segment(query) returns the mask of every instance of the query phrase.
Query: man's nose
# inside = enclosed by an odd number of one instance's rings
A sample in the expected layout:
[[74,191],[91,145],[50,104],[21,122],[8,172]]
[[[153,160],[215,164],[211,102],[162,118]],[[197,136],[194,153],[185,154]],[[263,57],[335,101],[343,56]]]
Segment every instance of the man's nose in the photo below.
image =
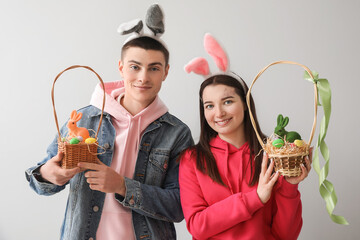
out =
[[140,72],[138,80],[143,83],[148,81],[149,79],[149,73],[148,71],[144,69],[145,70],[143,70]]

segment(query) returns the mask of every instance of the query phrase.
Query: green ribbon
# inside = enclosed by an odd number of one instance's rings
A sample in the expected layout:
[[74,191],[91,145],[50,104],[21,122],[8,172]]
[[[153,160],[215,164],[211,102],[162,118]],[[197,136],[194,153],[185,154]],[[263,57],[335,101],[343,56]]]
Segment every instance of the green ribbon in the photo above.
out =
[[[318,94],[321,100],[318,105],[323,107],[324,115],[321,121],[320,129],[318,139],[314,153],[313,160],[313,167],[318,175],[319,177],[319,191],[322,197],[326,203],[326,208],[329,215],[333,222],[340,224],[347,225],[349,224],[344,217],[333,214],[334,209],[337,202],[337,197],[332,183],[326,179],[328,175],[329,169],[329,164],[330,156],[328,147],[324,140],[327,133],[327,131],[331,113],[331,92],[330,85],[327,79],[319,79],[319,74],[313,70],[312,73],[314,79],[311,78],[309,74],[305,70],[304,76],[305,80],[316,83],[318,90]],[[320,167],[319,154],[319,149],[325,161],[323,168]]]

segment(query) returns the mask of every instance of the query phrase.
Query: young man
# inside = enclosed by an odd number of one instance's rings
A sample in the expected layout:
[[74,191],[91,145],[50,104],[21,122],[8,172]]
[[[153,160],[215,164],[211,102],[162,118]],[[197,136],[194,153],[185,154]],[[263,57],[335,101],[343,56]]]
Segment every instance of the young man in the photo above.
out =
[[[169,113],[166,107],[158,96],[162,82],[166,79],[169,68],[168,60],[170,55],[162,43],[152,38],[142,36],[128,42],[123,46],[119,69],[124,81],[105,83],[106,97],[106,103],[102,125],[98,137],[98,143],[106,149],[105,153],[98,155],[99,160],[98,164],[82,163],[76,168],[68,170],[60,168],[60,164],[63,154],[57,152],[57,137],[48,148],[48,155],[42,162],[26,171],[26,176],[31,186],[38,194],[51,195],[63,190],[68,183],[70,188],[65,217],[61,231],[61,239],[71,240],[88,239],[110,240],[115,239],[150,239],[163,240],[177,239],[173,222],[180,222],[183,218],[180,202],[178,178],[178,166],[177,157],[183,150],[193,144],[190,130],[185,124]],[[97,129],[100,120],[103,91],[99,84],[92,95],[91,105],[79,110],[84,115],[78,123],[79,126],[89,129]],[[67,128],[63,127],[61,131],[63,136]]]

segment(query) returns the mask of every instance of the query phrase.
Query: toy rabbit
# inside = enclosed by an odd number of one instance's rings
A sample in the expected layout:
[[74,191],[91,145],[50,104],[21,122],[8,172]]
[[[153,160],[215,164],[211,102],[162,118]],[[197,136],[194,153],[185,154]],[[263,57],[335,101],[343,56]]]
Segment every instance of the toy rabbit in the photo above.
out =
[[293,143],[296,139],[301,140],[301,138],[300,134],[294,131],[289,131],[291,132],[286,131],[285,128],[287,125],[289,121],[289,118],[287,117],[284,118],[282,114],[279,114],[277,118],[277,125],[275,128],[274,133],[283,138],[287,137],[286,138],[286,141]]
[[83,141],[90,137],[89,135],[89,131],[85,128],[81,127],[77,127],[77,124],[76,124],[82,117],[82,113],[77,113],[76,109],[71,112],[70,120],[68,122],[67,126],[69,130],[69,137],[72,138],[80,136],[82,137],[82,141]]

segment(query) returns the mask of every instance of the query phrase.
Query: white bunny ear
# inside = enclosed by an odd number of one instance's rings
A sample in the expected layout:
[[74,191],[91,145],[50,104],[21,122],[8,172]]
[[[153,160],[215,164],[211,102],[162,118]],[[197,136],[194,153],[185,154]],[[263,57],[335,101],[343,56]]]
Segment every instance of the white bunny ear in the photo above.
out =
[[207,52],[212,56],[216,64],[221,71],[226,72],[228,68],[228,60],[226,52],[225,52],[221,46],[216,40],[215,38],[208,33],[204,35],[204,47]]
[[159,36],[163,34],[165,30],[164,23],[164,16],[163,12],[161,8],[158,4],[154,4],[150,6],[147,12],[145,20],[146,24],[150,30],[154,33],[154,36]]
[[203,58],[199,57],[191,60],[184,68],[187,73],[193,72],[200,75],[207,76],[210,74],[209,67],[207,60]]
[[140,35],[143,34],[143,24],[142,20],[138,19],[135,19],[126,23],[121,24],[118,28],[117,30],[120,34],[125,35],[136,32],[136,33]]

